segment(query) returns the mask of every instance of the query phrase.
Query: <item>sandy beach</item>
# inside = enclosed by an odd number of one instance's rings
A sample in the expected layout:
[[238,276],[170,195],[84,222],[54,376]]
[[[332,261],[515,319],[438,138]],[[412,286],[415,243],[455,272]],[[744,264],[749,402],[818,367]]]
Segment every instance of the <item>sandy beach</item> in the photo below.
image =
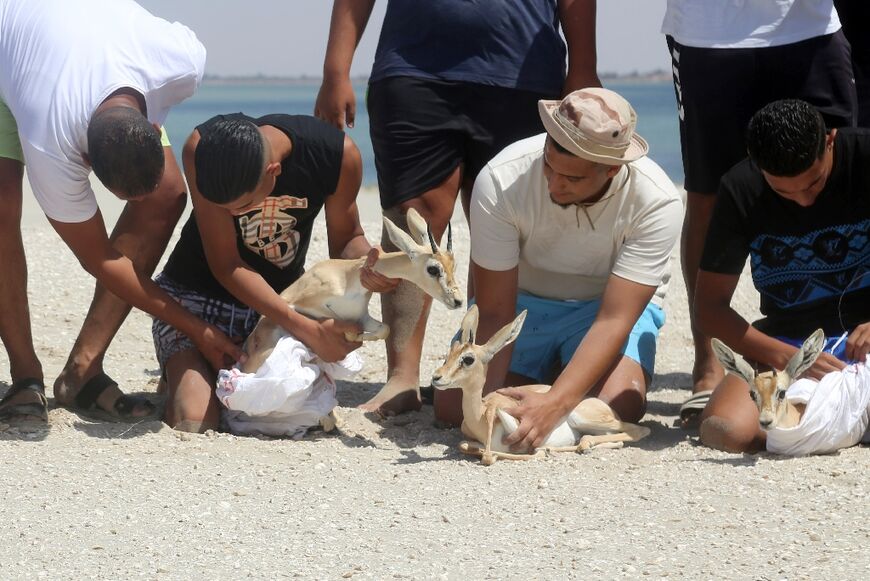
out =
[[[313,579],[609,579],[613,578],[742,579],[857,579],[870,577],[869,448],[855,446],[836,455],[796,459],[715,452],[699,445],[696,434],[673,427],[681,401],[688,395],[692,351],[682,279],[675,259],[648,413],[642,423],[652,429],[651,437],[621,450],[559,455],[528,462],[500,462],[489,468],[458,453],[459,431],[434,428],[432,407],[381,421],[354,408],[379,390],[386,368],[382,345],[369,343],[361,350],[366,363],[356,382],[339,383],[340,412],[347,425],[337,434],[312,433],[302,441],[260,439],[216,433],[193,435],[173,431],[157,419],[131,424],[97,422],[52,405],[49,426],[32,432],[0,425],[0,572],[3,579],[111,578],[180,579],[294,578]],[[94,284],[47,223],[28,190],[24,220],[35,341],[49,386],[62,367],[89,304]],[[126,392],[144,392],[156,400],[158,373],[147,315],[132,313],[107,354],[106,370]],[[434,305],[421,368],[424,383],[440,363],[463,314]],[[380,215],[376,193],[367,190],[360,197],[364,225],[372,240],[379,239]],[[454,242],[463,283],[467,279],[468,233],[460,213],[454,219]],[[758,299],[748,280],[743,280],[736,299],[740,311],[750,319],[756,316]],[[308,263],[327,256],[323,227],[316,230]],[[121,204],[101,190],[100,205],[111,223]],[[8,360],[0,352],[0,394],[8,388]]]

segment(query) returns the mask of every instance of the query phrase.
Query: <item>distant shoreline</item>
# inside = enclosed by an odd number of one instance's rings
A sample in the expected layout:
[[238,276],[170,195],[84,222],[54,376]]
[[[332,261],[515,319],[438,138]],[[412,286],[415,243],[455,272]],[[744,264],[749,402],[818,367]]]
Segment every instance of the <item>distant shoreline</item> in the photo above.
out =
[[[319,84],[323,79],[318,76],[307,76],[307,75],[288,77],[260,75],[237,76],[229,75],[219,75],[205,74],[204,83],[217,85],[228,84],[279,84],[283,85],[292,84],[304,85]],[[656,83],[668,82],[672,81],[671,72],[663,70],[657,70],[643,73],[637,72],[625,74],[618,74],[610,72],[604,72],[599,75],[602,82]],[[367,82],[368,77],[360,76],[350,79],[354,82]]]

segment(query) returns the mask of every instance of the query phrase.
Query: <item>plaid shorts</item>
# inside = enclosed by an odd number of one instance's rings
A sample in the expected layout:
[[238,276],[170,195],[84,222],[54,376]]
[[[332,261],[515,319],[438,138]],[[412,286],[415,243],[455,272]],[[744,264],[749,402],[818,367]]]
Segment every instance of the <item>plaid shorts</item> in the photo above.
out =
[[[251,308],[232,304],[208,297],[181,285],[161,273],[154,281],[184,308],[204,321],[215,326],[231,338],[236,337],[246,338],[251,333],[259,318],[258,314]],[[152,326],[152,333],[157,357],[161,371],[165,373],[165,365],[170,358],[183,350],[196,348],[191,340],[185,335],[162,320],[154,319]]]

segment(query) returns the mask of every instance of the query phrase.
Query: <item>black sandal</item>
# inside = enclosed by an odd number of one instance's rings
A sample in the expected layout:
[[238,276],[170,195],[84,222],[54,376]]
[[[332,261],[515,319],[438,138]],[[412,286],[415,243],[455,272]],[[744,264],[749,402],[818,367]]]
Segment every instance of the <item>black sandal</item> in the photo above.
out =
[[[14,382],[0,402],[0,421],[24,421],[28,418],[47,423],[48,419],[47,400],[43,381],[36,378],[24,378]],[[31,391],[38,395],[39,403],[6,404],[6,402],[24,391]]]
[[[79,391],[74,400],[77,408],[96,418],[111,421],[137,421],[147,418],[155,413],[157,407],[145,397],[123,394],[117,399],[111,411],[102,409],[96,401],[105,390],[118,384],[106,374],[101,372],[86,382]],[[133,415],[134,410],[139,406],[147,408],[148,412],[142,415]]]

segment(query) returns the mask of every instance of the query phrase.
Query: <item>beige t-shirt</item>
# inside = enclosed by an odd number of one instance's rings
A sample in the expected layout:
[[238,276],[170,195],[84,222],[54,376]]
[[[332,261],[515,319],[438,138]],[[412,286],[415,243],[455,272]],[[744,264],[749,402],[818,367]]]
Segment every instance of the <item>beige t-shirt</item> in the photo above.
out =
[[479,174],[474,185],[471,203],[471,257],[476,264],[489,270],[504,271],[518,266],[520,291],[554,300],[590,300],[600,298],[611,274],[642,284],[657,287],[653,303],[662,306],[670,274],[670,260],[683,220],[683,202],[677,189],[662,169],[647,157],[623,166],[616,175],[602,201],[584,209],[579,206],[561,207],[551,201],[543,171],[543,151],[546,133],[513,143],[497,155]]

